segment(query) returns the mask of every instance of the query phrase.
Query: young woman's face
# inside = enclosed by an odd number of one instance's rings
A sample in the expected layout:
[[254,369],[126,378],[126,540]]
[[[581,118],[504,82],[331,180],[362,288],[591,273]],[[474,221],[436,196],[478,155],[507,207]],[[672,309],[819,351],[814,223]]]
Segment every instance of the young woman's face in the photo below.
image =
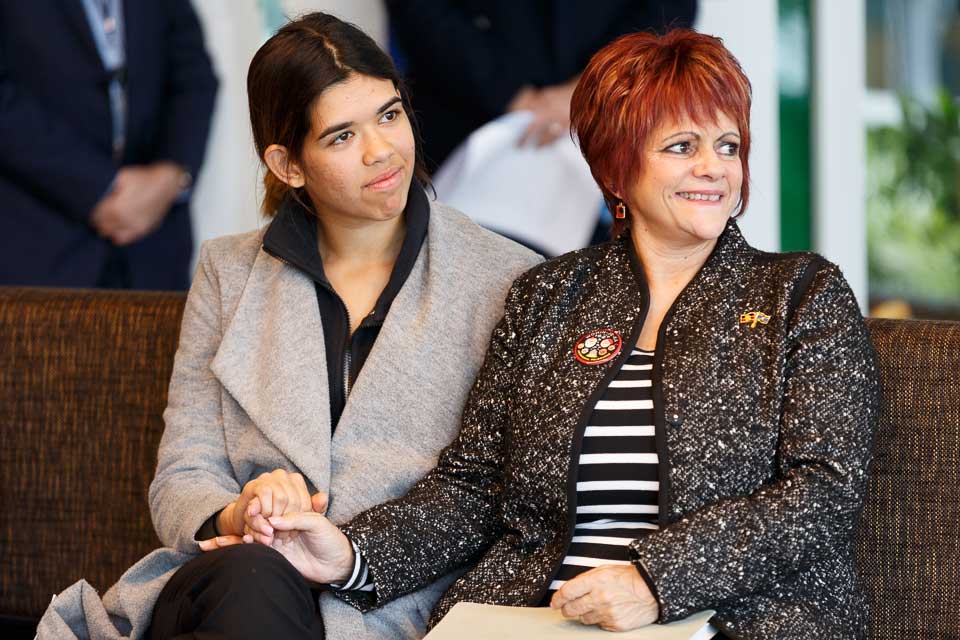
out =
[[314,106],[311,130],[304,145],[301,168],[305,179],[305,187],[318,214],[324,219],[350,225],[394,219],[404,211],[415,164],[415,146],[412,128],[403,108],[399,94],[391,81],[355,74],[344,81],[332,86],[321,94]]
[[649,136],[642,174],[629,190],[625,199],[631,211],[632,223],[636,231],[651,233],[672,244],[694,244],[718,238],[739,201],[743,177],[740,153],[740,132],[735,123],[723,113],[718,113],[714,122],[700,124],[689,119],[663,123]]

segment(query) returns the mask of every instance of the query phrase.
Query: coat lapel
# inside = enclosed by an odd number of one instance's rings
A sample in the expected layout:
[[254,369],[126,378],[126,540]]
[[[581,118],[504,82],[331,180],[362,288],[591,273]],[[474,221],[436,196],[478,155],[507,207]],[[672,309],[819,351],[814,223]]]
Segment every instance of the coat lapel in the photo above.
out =
[[[591,295],[582,299],[573,307],[563,322],[567,329],[556,345],[554,377],[548,386],[564,390],[563,395],[570,398],[576,408],[568,413],[573,419],[564,424],[558,434],[558,442],[562,442],[564,447],[572,446],[575,431],[584,412],[592,409],[592,401],[600,398],[594,394],[601,391],[602,381],[611,375],[629,355],[635,344],[644,318],[648,295],[645,285],[632,270],[629,244],[622,241],[611,244],[596,271],[596,286],[591,289]],[[598,364],[584,363],[576,358],[577,346],[587,335],[614,330],[620,337],[621,344],[616,357]],[[584,383],[575,389],[562,386],[563,379],[577,379]]]
[[301,471],[314,487],[325,490],[329,485],[330,469],[329,454],[331,433],[327,373],[321,323],[314,283],[305,275],[260,250],[211,368],[225,388],[272,443]]
[[86,50],[88,54],[92,54],[98,65],[102,68],[103,64],[98,51],[83,3],[79,0],[70,0],[57,3],[66,16],[71,27]]
[[[149,27],[157,28],[154,24],[162,18],[151,4],[145,3],[134,0],[124,0],[123,5],[123,26],[125,62],[127,69],[143,69],[149,66],[144,59],[145,45],[152,41],[152,34],[147,32]],[[128,87],[130,82],[138,80],[136,74],[127,74]]]
[[[453,270],[441,269],[444,273],[437,273],[437,245],[444,242],[436,217],[432,213],[428,235],[409,275],[393,301],[375,342],[352,388],[333,436],[331,463],[337,477],[332,487],[331,518],[355,513],[359,504],[375,496],[378,502],[391,498],[398,490],[386,484],[371,487],[369,481],[359,474],[339,471],[353,459],[355,450],[373,443],[387,451],[403,446],[411,438],[444,438],[442,433],[422,433],[421,428],[430,421],[413,424],[417,419],[415,407],[425,399],[425,386],[431,378],[430,333],[432,329],[430,301],[437,298],[436,287],[442,287]],[[458,415],[448,417],[452,430],[459,426]]]

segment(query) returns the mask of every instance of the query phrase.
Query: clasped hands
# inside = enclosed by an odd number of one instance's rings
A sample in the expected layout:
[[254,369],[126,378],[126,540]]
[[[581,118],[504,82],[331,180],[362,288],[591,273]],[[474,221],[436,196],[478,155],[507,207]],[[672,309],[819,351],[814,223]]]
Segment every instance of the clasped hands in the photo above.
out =
[[160,225],[183,186],[184,170],[172,162],[157,162],[149,165],[125,166],[118,171],[109,192],[96,204],[90,218],[90,223],[98,234],[119,246],[129,245],[142,239]]
[[261,544],[272,547],[279,552],[309,581],[324,584],[346,582],[350,576],[355,562],[352,546],[344,534],[325,517],[328,500],[327,493],[320,492],[311,496],[301,475],[278,469],[261,475],[244,486],[239,497],[224,508],[216,519],[219,536],[199,542],[200,550],[209,551],[237,544]]
[[[278,551],[309,581],[324,584],[346,582],[350,577],[355,561],[352,545],[343,533],[324,516],[328,501],[327,494],[321,492],[311,496],[301,475],[279,469],[262,475],[246,484],[237,500],[225,507],[218,517],[217,526],[222,535],[199,543],[201,550],[209,551],[237,544],[264,544]],[[605,565],[590,570],[566,582],[553,596],[550,606],[561,611],[565,617],[613,631],[630,630],[653,623],[658,619],[658,604],[638,570],[631,565]]]

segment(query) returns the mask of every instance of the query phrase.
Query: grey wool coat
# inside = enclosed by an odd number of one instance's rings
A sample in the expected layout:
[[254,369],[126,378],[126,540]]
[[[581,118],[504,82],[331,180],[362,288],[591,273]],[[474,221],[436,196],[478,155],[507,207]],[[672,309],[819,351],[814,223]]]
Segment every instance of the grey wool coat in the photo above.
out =
[[[331,429],[324,342],[314,283],[308,276],[262,251],[262,231],[205,242],[186,305],[170,388],[156,476],[150,488],[150,513],[164,547],[153,552],[129,569],[102,598],[82,579],[57,596],[43,616],[38,629],[40,638],[139,638],[148,629],[155,600],[172,573],[199,552],[194,536],[206,519],[236,498],[245,483],[266,471],[282,468],[302,473],[311,491],[330,491],[329,518],[338,524],[388,499],[399,497],[433,467],[442,448],[458,434],[464,402],[479,368],[493,328],[502,313],[504,297],[513,279],[539,261],[535,254],[472,223],[464,214],[432,202],[427,237],[410,275],[393,302],[375,344],[357,380],[334,433]],[[327,638],[398,638],[423,636],[428,615],[450,580],[429,585],[366,616],[327,592],[320,597]]]

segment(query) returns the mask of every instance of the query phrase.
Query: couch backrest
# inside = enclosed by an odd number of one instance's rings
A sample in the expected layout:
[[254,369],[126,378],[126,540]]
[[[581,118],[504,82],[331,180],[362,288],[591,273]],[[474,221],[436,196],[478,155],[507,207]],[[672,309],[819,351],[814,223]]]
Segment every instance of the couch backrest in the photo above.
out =
[[871,319],[867,321],[878,355],[882,389],[882,402],[870,488],[857,540],[857,554],[872,612],[872,622],[868,637],[874,640],[921,638],[928,640],[960,638],[960,322],[902,321]]
[[111,586],[134,561],[159,545],[147,509],[147,490],[155,469],[157,448],[163,428],[162,417],[184,301],[184,294],[11,288],[0,288],[0,492],[0,614],[38,618],[54,594],[82,577],[102,591]]

